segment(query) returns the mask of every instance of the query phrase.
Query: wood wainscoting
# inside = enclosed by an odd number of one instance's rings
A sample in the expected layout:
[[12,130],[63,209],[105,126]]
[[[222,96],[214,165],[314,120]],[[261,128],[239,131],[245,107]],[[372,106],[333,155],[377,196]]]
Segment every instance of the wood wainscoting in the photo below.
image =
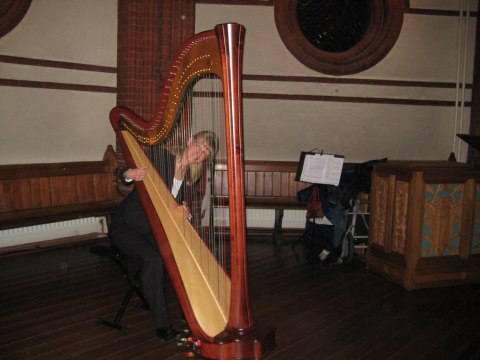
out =
[[94,161],[36,164],[17,164],[0,166],[0,230],[10,229],[82,218],[100,216],[105,216],[108,222],[110,216],[115,210],[122,198],[119,193],[114,172],[117,167],[117,158],[112,146],[108,146],[106,150],[102,161]]

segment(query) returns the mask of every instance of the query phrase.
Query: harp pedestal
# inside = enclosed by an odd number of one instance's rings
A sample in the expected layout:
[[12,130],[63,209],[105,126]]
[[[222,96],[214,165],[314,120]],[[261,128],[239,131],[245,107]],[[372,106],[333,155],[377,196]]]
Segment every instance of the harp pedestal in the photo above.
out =
[[261,359],[265,353],[275,348],[275,331],[272,326],[264,325],[256,325],[253,329],[243,332],[229,331],[225,331],[218,335],[212,343],[202,343],[199,348],[193,350],[197,355],[211,359]]

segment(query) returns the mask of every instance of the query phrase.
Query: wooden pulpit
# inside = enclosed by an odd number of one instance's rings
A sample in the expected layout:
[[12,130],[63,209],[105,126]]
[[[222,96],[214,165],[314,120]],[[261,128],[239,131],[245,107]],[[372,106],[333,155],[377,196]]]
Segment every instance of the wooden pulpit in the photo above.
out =
[[446,286],[476,282],[480,282],[480,169],[463,163],[440,161],[391,161],[385,164],[376,165],[372,177],[371,211],[369,241],[368,268],[409,289]]

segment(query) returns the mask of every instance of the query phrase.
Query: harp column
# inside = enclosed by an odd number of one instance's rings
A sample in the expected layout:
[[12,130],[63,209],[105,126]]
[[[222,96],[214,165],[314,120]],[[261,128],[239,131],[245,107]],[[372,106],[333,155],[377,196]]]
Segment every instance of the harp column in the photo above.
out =
[[242,88],[242,75],[241,61],[233,61],[241,58],[243,54],[243,44],[245,33],[244,28],[236,24],[223,24],[215,28],[221,49],[220,53],[225,57],[223,62],[225,107],[226,118],[233,120],[226,124],[227,151],[232,155],[228,157],[228,174],[230,209],[230,224],[232,263],[231,276],[232,284],[236,285],[232,287],[230,316],[227,327],[239,331],[251,328],[253,324],[251,319],[247,279],[246,240],[246,229],[244,187],[244,158],[242,110],[241,98]]

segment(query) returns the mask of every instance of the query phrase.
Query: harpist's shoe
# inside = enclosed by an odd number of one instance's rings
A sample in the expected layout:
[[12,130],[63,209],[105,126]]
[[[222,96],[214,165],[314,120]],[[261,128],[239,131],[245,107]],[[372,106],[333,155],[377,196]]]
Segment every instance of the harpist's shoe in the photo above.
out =
[[163,328],[157,328],[156,332],[157,336],[161,338],[164,341],[171,341],[176,339],[179,337],[180,333],[174,329],[170,326],[171,327]]

